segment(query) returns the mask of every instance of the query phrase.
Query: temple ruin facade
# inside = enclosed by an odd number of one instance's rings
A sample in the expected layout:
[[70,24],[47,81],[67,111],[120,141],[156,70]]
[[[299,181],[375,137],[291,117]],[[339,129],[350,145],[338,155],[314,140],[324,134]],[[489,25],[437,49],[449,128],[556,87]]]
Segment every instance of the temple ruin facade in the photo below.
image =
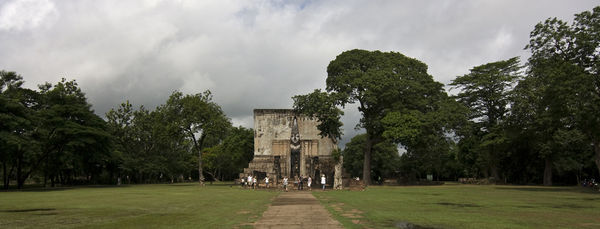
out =
[[332,153],[334,146],[332,139],[325,137],[321,137],[317,128],[318,122],[316,118],[309,117],[297,114],[291,109],[254,109],[254,158],[244,170],[240,177],[246,176],[250,174],[260,179],[268,176],[276,182],[280,182],[283,177],[294,179],[299,176],[306,177],[310,176],[314,178],[324,175],[327,177],[327,183],[332,185],[333,179],[335,162],[332,157]]

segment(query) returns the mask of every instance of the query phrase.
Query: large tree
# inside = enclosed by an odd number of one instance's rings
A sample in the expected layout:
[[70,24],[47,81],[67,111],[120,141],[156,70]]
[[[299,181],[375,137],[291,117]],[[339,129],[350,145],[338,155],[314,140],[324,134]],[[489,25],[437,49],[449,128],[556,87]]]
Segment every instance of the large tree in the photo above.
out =
[[491,176],[498,180],[499,176],[498,170],[502,157],[503,147],[507,139],[504,134],[503,125],[509,113],[509,94],[517,80],[520,78],[519,58],[515,57],[510,59],[486,64],[474,67],[468,74],[455,78],[450,85],[461,90],[456,97],[463,104],[470,109],[469,115],[469,119],[474,122],[479,143],[469,146],[479,148],[480,158],[491,173]]
[[33,99],[38,94],[30,89],[21,88],[24,82],[22,77],[14,72],[0,71],[0,162],[2,163],[3,187],[7,189],[14,171],[17,170],[18,176],[22,176],[21,173],[27,164],[24,161],[38,152],[34,149],[37,144],[33,136],[35,124],[35,112],[32,107],[34,104]]
[[442,90],[443,85],[433,80],[432,76],[427,73],[427,65],[422,62],[395,52],[385,52],[360,50],[356,49],[344,52],[331,61],[327,68],[328,76],[326,82],[326,89],[335,100],[336,105],[344,106],[357,102],[359,111],[362,115],[358,127],[366,129],[366,139],[364,153],[363,179],[367,184],[371,184],[371,154],[373,146],[386,140],[382,135],[386,128],[381,121],[389,112],[398,112],[402,114],[416,110],[428,110],[430,96],[437,97]]
[[169,98],[163,109],[168,113],[169,120],[167,123],[172,129],[181,131],[193,144],[193,149],[198,156],[198,171],[200,184],[203,184],[204,180],[202,161],[202,154],[208,140],[220,139],[224,137],[227,131],[231,126],[231,121],[227,118],[219,105],[212,101],[212,96],[211,92],[207,90],[206,92],[190,95],[184,95],[180,92],[174,92]]
[[540,102],[539,107],[544,110],[548,117],[560,121],[560,124],[553,123],[555,127],[553,133],[561,128],[568,129],[577,128],[589,138],[594,148],[595,153],[594,160],[600,174],[600,116],[597,116],[600,112],[600,5],[591,11],[586,11],[575,15],[575,21],[570,25],[563,21],[555,18],[550,18],[543,22],[536,25],[530,36],[530,43],[525,47],[531,51],[532,55],[529,59],[530,73],[526,80],[533,81],[528,84],[535,87]]
[[34,160],[29,171],[19,178],[20,184],[39,166],[44,166],[44,177],[50,178],[53,183],[57,181],[63,184],[72,183],[74,178],[80,176],[86,177],[88,182],[97,182],[105,162],[109,156],[112,141],[107,129],[106,122],[94,113],[84,94],[75,81],[62,80],[54,85],[48,83],[40,86],[40,102],[38,114],[40,119],[40,127],[37,132],[40,143],[40,156]]

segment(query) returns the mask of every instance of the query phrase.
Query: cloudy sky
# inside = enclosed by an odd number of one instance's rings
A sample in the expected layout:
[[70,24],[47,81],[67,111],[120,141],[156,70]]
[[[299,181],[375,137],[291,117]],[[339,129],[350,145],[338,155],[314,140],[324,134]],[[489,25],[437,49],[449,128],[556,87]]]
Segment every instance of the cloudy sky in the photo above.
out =
[[[110,109],[127,100],[137,106],[142,105],[152,108],[164,102],[174,89],[191,94],[209,89],[235,125],[252,126],[252,110],[256,108],[290,108],[292,104],[291,96],[309,92],[316,88],[324,88],[327,64],[343,51],[357,48],[371,50],[394,51],[419,59],[429,65],[429,72],[438,81],[448,84],[455,76],[465,74],[474,66],[515,56],[527,57],[527,52],[523,50],[533,25],[554,16],[571,22],[573,14],[592,9],[598,0],[529,1],[511,0],[483,1],[479,0],[431,1],[315,1],[185,0],[102,1],[62,0],[0,0],[0,69],[17,72],[24,77],[27,87],[33,88],[45,82],[55,83],[62,78],[75,79],[84,91],[97,114],[103,116]],[[352,109],[346,111],[345,123],[346,139],[352,136],[359,113]]]

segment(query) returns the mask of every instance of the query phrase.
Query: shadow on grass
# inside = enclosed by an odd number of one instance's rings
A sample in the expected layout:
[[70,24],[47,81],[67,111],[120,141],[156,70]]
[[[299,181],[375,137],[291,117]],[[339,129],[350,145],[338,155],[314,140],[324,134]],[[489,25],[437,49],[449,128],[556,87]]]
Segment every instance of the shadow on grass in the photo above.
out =
[[211,184],[212,183],[209,182],[205,183],[205,186],[241,186],[232,182],[215,182]]
[[385,226],[387,227],[391,227],[403,229],[434,229],[434,227],[429,227],[416,224],[410,222],[402,221],[388,221]]
[[496,187],[496,189],[505,190],[530,191],[531,192],[582,192],[583,190],[573,187],[522,187],[516,186],[514,187]]
[[[181,187],[182,186],[199,186],[199,183],[165,183],[163,184],[133,184],[111,185],[78,185],[70,186],[54,187],[32,186],[26,186],[25,188],[21,189],[12,188],[8,189],[0,189],[0,192],[46,192],[59,191],[79,189],[85,189],[90,188],[88,189],[111,188],[123,188],[135,186],[150,185],[164,185]],[[214,182],[213,184],[205,183],[205,186],[210,187],[210,186],[221,187],[235,187],[239,186],[231,182]]]
[[4,210],[0,210],[0,212],[16,213],[27,212],[35,212],[42,211],[40,212],[47,211],[52,211],[57,210],[54,208],[34,208],[30,209],[18,209]]
[[89,189],[110,188],[120,188],[131,187],[131,185],[119,185],[121,186],[113,185],[83,185],[79,186],[74,186],[52,187],[26,187],[22,189],[16,189],[0,190],[0,192],[46,192],[61,191],[79,189]]
[[483,207],[481,206],[476,204],[464,203],[454,203],[444,202],[440,202],[435,204],[446,206],[459,207]]
[[579,209],[590,208],[594,208],[589,206],[584,206],[573,204],[563,204],[561,205],[556,205],[550,206],[553,208],[562,209],[566,208],[573,209]]
[[183,187],[188,186],[199,186],[199,184],[195,183],[174,183],[172,184],[168,184],[168,186],[175,186],[180,187],[185,186]]

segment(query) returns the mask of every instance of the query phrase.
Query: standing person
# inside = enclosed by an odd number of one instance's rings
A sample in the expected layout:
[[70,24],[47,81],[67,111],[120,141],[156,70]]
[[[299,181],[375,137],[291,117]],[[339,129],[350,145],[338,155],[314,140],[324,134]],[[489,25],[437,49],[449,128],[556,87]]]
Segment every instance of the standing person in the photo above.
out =
[[299,186],[300,190],[303,190],[304,178],[303,176],[300,176]]
[[241,179],[241,187],[244,188],[245,186],[245,179],[243,176]]
[[323,173],[321,179],[322,189],[325,190],[326,180],[326,178],[324,174]]
[[253,189],[256,189],[258,185],[256,175],[253,179]]
[[264,180],[265,180],[266,187],[268,190],[269,186],[269,178],[267,175]]
[[246,180],[247,184],[247,186],[249,189],[251,185],[252,187],[252,176],[249,174],[247,178],[247,182]]
[[311,176],[308,176],[307,185],[309,189],[309,191],[312,191],[311,186],[312,180]]
[[288,191],[287,188],[288,182],[288,178],[286,177],[284,177],[283,182],[283,186],[286,192]]
[[297,176],[296,179],[297,189],[300,190],[301,182],[300,184],[301,180],[300,177]]

